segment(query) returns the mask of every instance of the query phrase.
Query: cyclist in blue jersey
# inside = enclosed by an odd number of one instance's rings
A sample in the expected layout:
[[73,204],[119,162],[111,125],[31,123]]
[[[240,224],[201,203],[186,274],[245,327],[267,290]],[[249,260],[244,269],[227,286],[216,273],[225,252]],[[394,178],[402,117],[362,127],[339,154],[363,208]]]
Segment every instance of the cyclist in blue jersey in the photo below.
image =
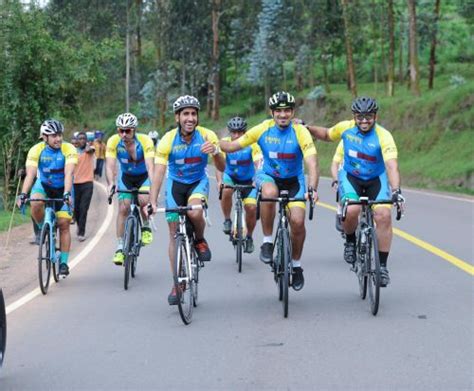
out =
[[[217,169],[223,171],[225,167],[225,161],[218,147],[218,138],[213,131],[198,125],[200,104],[196,97],[185,95],[178,98],[173,105],[177,127],[167,132],[160,141],[156,149],[155,166],[155,171],[150,198],[152,208],[156,213],[156,205],[159,193],[166,173],[168,173],[166,183],[166,192],[165,196],[167,208],[174,208],[178,206],[195,205],[201,204],[201,198],[207,199],[209,191],[209,182],[206,170],[209,155],[213,156],[214,163]],[[194,244],[200,261],[211,261],[211,253],[204,235],[205,223],[202,210],[188,211],[188,216],[194,227],[196,240]],[[169,213],[166,217],[168,222],[170,239],[169,246],[169,256],[172,271],[175,256],[175,242],[174,237],[177,229],[178,215]],[[177,298],[174,284],[168,298],[168,304],[177,306]]]
[[[23,205],[27,198],[27,193],[31,190],[31,198],[39,199],[50,198],[60,198],[64,199],[64,204],[54,203],[57,217],[57,224],[60,234],[60,264],[59,273],[65,276],[69,274],[68,261],[71,243],[70,222],[72,217],[73,185],[73,173],[78,160],[76,148],[71,144],[63,141],[64,125],[55,119],[50,119],[43,122],[40,129],[42,141],[31,148],[28,153],[26,163],[26,176],[18,202],[19,206]],[[40,231],[43,224],[45,207],[44,202],[31,202],[31,213]]]
[[[116,181],[116,167],[117,161],[119,166],[117,178],[117,186],[118,190],[129,190],[133,188],[137,188],[141,191],[146,191],[150,189],[150,180],[153,176],[154,165],[153,161],[154,157],[154,148],[153,141],[146,135],[135,132],[138,125],[137,117],[130,113],[119,114],[116,120],[117,134],[110,137],[107,143],[106,154],[106,177],[109,188],[109,194]],[[124,260],[123,247],[123,236],[125,219],[129,213],[132,195],[130,194],[120,193],[118,197],[119,201],[119,212],[117,216],[117,247],[112,261],[117,265],[123,265]],[[144,225],[142,229],[142,244],[145,245],[152,243],[153,238],[146,213],[142,213]],[[149,195],[139,194],[139,202],[142,207],[149,202]]]
[[[328,141],[340,141],[334,157],[332,171],[335,185],[338,189],[340,203],[343,204],[346,199],[353,199],[358,200],[360,196],[368,196],[370,200],[381,200],[390,199],[395,203],[404,203],[400,188],[400,178],[397,148],[390,132],[377,123],[378,103],[370,97],[358,97],[352,103],[351,109],[354,117],[352,121],[342,121],[330,128],[326,128],[312,125],[307,127],[316,138]],[[387,262],[392,240],[392,226],[390,205],[375,205],[374,210],[374,219],[376,224],[381,268],[381,286],[387,286],[390,281]],[[343,223],[346,240],[344,247],[344,259],[352,265],[356,259],[356,229],[360,212],[360,205],[351,205],[347,211],[346,219]]]
[[[269,100],[269,107],[271,111],[272,119],[265,121],[249,130],[239,139],[232,141],[222,140],[220,144],[223,151],[229,153],[235,152],[256,142],[261,149],[263,157],[263,166],[256,176],[256,183],[264,198],[270,198],[279,197],[279,190],[288,190],[291,198],[301,198],[313,193],[313,200],[317,201],[318,167],[315,145],[308,131],[303,125],[293,123],[295,108],[295,98],[289,93],[282,91],[274,94]],[[301,202],[293,202],[288,205],[290,209],[289,218],[291,229],[293,276],[293,288],[300,291],[304,285],[304,276],[300,261],[306,233],[305,226],[305,204]],[[271,203],[263,203],[261,207],[261,218],[264,237],[259,259],[265,263],[272,263],[273,240],[272,235],[275,216],[275,205]],[[303,167],[303,161],[308,169],[308,188],[307,190]]]
[[[226,154],[226,165],[224,173],[220,171],[216,170],[218,189],[222,183],[229,185],[253,185],[255,174],[260,165],[262,157],[260,149],[256,143],[235,152]],[[253,253],[254,247],[252,235],[256,224],[256,189],[247,189],[242,194],[243,202],[245,210],[247,233],[244,250],[247,253]],[[225,220],[223,230],[225,234],[230,234],[232,229],[232,222],[230,218],[232,207],[232,189],[223,189],[222,194],[221,205]],[[235,117],[228,120],[227,127],[231,136],[222,139],[228,141],[235,140],[242,136],[247,130],[247,123],[242,117]]]

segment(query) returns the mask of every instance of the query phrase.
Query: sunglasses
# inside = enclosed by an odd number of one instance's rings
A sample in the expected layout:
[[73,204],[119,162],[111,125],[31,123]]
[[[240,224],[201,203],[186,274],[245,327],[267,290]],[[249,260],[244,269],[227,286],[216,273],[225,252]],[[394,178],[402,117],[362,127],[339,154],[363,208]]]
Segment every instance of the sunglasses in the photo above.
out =
[[355,115],[355,119],[358,121],[363,121],[364,119],[368,121],[374,120],[375,118],[375,114],[371,113],[369,114],[357,114]]
[[126,134],[127,134],[131,133],[133,129],[127,128],[129,129],[118,129],[119,133]]

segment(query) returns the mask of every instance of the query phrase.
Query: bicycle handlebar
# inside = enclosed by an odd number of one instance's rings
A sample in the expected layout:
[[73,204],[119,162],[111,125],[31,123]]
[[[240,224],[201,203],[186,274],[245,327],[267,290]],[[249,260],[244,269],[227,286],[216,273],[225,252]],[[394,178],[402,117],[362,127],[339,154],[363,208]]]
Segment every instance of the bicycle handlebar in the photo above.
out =
[[234,185],[222,184],[220,185],[219,194],[219,200],[223,199],[222,198],[223,189],[244,190],[253,189],[256,187],[253,185],[238,185],[240,184]]
[[392,200],[369,200],[368,197],[360,197],[360,200],[346,200],[343,206],[341,220],[345,221],[348,205],[364,205],[368,206],[377,205],[390,205],[394,204],[397,208],[396,220],[399,221],[402,216],[402,208],[400,203],[393,203]]
[[116,193],[119,194],[131,194],[138,195],[140,194],[145,195],[149,195],[149,191],[142,191],[137,188],[128,189],[124,190],[118,190],[117,191],[116,186],[113,186],[108,197],[108,200],[109,206],[112,202],[113,195]]
[[[306,203],[308,200],[305,198],[300,198],[302,197],[296,198],[288,197],[287,195],[281,196],[280,197],[264,198],[261,197],[261,193],[259,192],[257,199],[257,221],[260,217],[260,202],[270,202],[279,203],[283,202],[287,203],[294,202],[302,202]],[[313,220],[314,210],[314,203],[311,195],[309,200],[310,204],[309,216],[309,220]],[[308,192],[312,194],[312,191]]]

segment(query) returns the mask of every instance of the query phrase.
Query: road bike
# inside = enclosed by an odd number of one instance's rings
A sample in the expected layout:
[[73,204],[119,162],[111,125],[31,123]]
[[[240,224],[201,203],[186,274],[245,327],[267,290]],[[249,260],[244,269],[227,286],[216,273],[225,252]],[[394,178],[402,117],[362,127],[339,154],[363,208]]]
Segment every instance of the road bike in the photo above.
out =
[[187,212],[193,210],[203,210],[206,219],[207,217],[207,204],[203,198],[201,205],[195,205],[182,206],[174,208],[158,208],[156,212],[163,213],[178,213],[179,221],[175,237],[175,255],[173,271],[173,279],[178,301],[178,307],[180,316],[185,326],[192,322],[193,308],[197,306],[198,300],[198,294],[199,272],[204,265],[199,259],[196,251],[194,247],[195,238],[194,233],[194,228],[187,216]]
[[[274,274],[274,279],[278,288],[278,296],[283,306],[283,316],[288,318],[289,296],[289,288],[292,284],[293,267],[291,261],[292,248],[290,230],[287,213],[288,213],[288,204],[291,202],[306,202],[306,198],[290,198],[288,190],[280,190],[279,197],[273,198],[262,198],[260,191],[257,197],[257,220],[260,216],[260,202],[273,202],[278,203],[278,225],[277,230],[273,244],[273,258],[271,266]],[[309,214],[309,219],[313,220],[314,204],[311,190],[309,190],[310,207]]]
[[7,331],[6,308],[5,302],[2,289],[0,287],[0,368],[3,364],[5,353],[6,347]]
[[[368,199],[368,197],[360,197],[359,200],[346,200],[343,205],[342,212],[342,221],[345,221],[348,206],[353,205],[361,205],[361,210],[358,225],[356,231],[356,261],[351,269],[356,275],[358,279],[360,297],[364,301],[369,292],[369,305],[372,315],[377,315],[379,309],[381,280],[380,263],[377,236],[376,228],[374,223],[372,206],[376,205],[393,204],[392,200],[385,200],[373,201]],[[402,213],[401,205],[397,203],[397,214],[396,219],[400,220]]]
[[246,243],[247,229],[246,225],[245,210],[243,204],[243,199],[242,194],[244,191],[254,189],[254,185],[231,185],[223,184],[220,186],[219,199],[221,201],[223,189],[230,189],[234,190],[233,197],[234,195],[234,204],[232,229],[229,235],[229,239],[233,244],[236,254],[236,262],[238,266],[238,272],[241,273],[242,269],[242,260],[243,250]]
[[109,204],[111,204],[114,193],[123,194],[131,194],[132,198],[129,213],[125,221],[123,238],[124,270],[124,289],[128,291],[130,276],[135,279],[137,267],[137,262],[142,244],[142,230],[143,224],[138,198],[139,194],[148,195],[149,191],[141,191],[137,188],[133,188],[129,190],[116,190],[115,185],[111,190],[108,200]]

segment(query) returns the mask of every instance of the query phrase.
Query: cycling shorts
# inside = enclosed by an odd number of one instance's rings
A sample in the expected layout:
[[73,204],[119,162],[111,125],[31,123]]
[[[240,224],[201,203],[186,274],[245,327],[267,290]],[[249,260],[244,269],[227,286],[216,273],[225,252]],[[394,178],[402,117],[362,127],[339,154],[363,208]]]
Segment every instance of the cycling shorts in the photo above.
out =
[[[355,200],[359,200],[359,197],[366,196],[371,200],[387,200],[391,199],[391,193],[386,172],[384,172],[379,176],[373,179],[367,180],[363,180],[352,175],[341,169],[338,174],[338,178],[339,184],[338,183],[339,203],[342,205],[346,199]],[[391,208],[391,205],[383,205],[375,205],[374,208],[382,206]]]
[[[54,188],[47,185],[41,182],[40,179],[36,179],[31,191],[31,198],[36,198],[35,194],[39,194],[46,198],[57,198],[62,199],[64,192],[64,187],[58,188]],[[54,208],[53,208],[56,213],[56,217],[58,218],[72,219],[73,207],[59,201],[54,203]],[[73,203],[74,197],[74,191],[72,187],[70,197],[71,203]]]
[[[138,188],[140,192],[141,191],[149,191],[151,183],[147,173],[136,175],[123,174],[119,175],[119,176],[118,183],[118,190],[129,190],[134,188]],[[133,195],[129,193],[119,193],[118,196],[119,201],[122,201],[126,199],[131,200]]]
[[[305,178],[303,173],[296,177],[284,178],[280,178],[274,177],[265,173],[261,170],[258,170],[256,177],[256,183],[258,188],[261,188],[263,184],[268,183],[272,183],[277,186],[279,191],[284,190],[289,191],[289,198],[305,198]],[[288,205],[289,208],[294,207],[299,207],[305,209],[305,202],[298,201],[300,202],[290,202]]]
[[[209,181],[207,176],[204,176],[201,180],[190,184],[187,184],[172,180],[171,178],[167,178],[165,198],[166,200],[166,208],[175,208],[179,206],[187,206],[189,201],[192,199],[200,199],[204,198],[206,202],[209,194]],[[169,223],[178,221],[179,215],[176,213],[167,213],[166,218]]]
[[[256,205],[256,194],[257,192],[256,188],[250,189],[250,188],[243,191],[242,192],[243,205]],[[237,180],[229,175],[225,173],[223,175],[223,182],[224,184],[233,186],[234,185],[252,185],[253,183],[252,179],[248,180]]]

